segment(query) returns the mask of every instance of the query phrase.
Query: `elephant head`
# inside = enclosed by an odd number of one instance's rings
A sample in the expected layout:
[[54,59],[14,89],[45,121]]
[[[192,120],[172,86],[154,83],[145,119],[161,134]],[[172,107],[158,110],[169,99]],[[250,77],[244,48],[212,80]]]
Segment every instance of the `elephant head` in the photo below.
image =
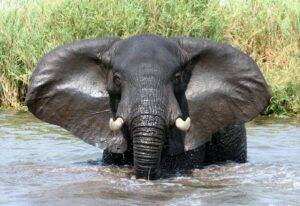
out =
[[104,148],[115,153],[123,153],[132,145],[135,175],[139,178],[156,178],[159,173],[162,152],[167,152],[172,155],[194,149],[206,143],[213,133],[226,126],[236,123],[242,123],[253,119],[268,104],[270,97],[268,87],[258,67],[251,58],[232,46],[194,38],[166,38],[154,35],[139,35],[122,40],[118,38],[103,38],[91,40],[84,40],[58,47],[46,54],[37,65],[31,77],[29,89],[26,99],[26,103],[30,111],[41,120],[63,127],[90,144]]

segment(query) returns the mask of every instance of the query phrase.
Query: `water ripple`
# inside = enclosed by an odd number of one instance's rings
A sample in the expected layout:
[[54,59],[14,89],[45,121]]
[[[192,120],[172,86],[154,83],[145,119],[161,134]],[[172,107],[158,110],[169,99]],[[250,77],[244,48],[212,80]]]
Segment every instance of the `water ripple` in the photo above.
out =
[[300,193],[300,140],[299,136],[300,130],[299,123],[295,120],[290,121],[271,119],[259,119],[247,125],[249,162],[245,164],[238,164],[230,162],[222,165],[214,165],[199,169],[193,170],[191,175],[179,174],[175,177],[153,181],[135,179],[130,167],[101,166],[102,150],[93,147],[84,143],[59,127],[40,122],[27,113],[16,114],[12,113],[0,113],[0,203],[8,205],[119,205],[212,205],[300,205],[299,197]]

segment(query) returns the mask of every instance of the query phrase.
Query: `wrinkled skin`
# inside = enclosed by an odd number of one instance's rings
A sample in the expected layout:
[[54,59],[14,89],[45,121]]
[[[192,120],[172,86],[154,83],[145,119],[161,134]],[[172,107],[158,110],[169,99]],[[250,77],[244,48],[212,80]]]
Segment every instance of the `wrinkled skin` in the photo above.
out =
[[[103,161],[108,164],[133,164],[136,178],[155,179],[159,177],[162,169],[171,170],[186,168],[192,168],[202,163],[222,162],[228,160],[240,162],[246,161],[246,136],[244,122],[251,120],[268,104],[270,97],[267,85],[255,63],[246,55],[228,45],[218,44],[209,41],[190,38],[174,38],[170,39],[153,35],[141,35],[122,40],[115,38],[106,38],[95,40],[86,40],[57,48],[44,56],[33,73],[26,101],[30,111],[39,118],[47,122],[62,126],[88,143],[97,146],[104,147]],[[191,126],[188,131],[182,131],[175,126],[176,118],[184,119],[191,117]],[[124,122],[119,130],[109,131],[108,122],[111,116],[115,120],[120,117]]]

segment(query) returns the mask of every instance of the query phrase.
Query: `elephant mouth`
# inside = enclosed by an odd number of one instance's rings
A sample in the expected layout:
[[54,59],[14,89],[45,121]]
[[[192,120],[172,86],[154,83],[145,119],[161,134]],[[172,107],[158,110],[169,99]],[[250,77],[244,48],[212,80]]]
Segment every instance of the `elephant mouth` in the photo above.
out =
[[[180,116],[171,121],[167,118],[166,109],[159,107],[159,103],[156,103],[155,107],[135,107],[135,110],[130,117],[124,121],[120,116],[114,119],[111,119],[109,123],[111,130],[117,130],[122,129],[123,135],[127,141],[127,150],[132,153],[132,161],[136,178],[151,179],[156,179],[160,176],[161,166],[166,155],[170,153],[182,152],[183,148],[182,139],[182,131],[188,130],[190,126],[190,120],[188,117],[184,121]],[[170,150],[171,146],[175,146],[175,150],[174,147]]]
[[130,132],[133,148],[133,156],[134,168],[135,174],[137,178],[151,179],[155,179],[159,173],[160,168],[161,156],[166,137],[166,132],[165,121],[162,117],[155,115],[150,115],[140,115],[134,118],[131,123]]
[[[178,131],[175,125],[168,126],[163,118],[153,115],[142,115],[133,119],[129,125],[126,121],[122,128],[122,132],[126,140],[127,146],[127,150],[122,158],[129,157],[129,159],[123,159],[125,164],[128,164],[133,167],[133,171],[137,179],[138,178],[147,179],[152,180],[160,178],[163,173],[164,175],[167,170],[164,169],[171,163],[165,163],[167,156],[171,153],[182,152],[183,150],[182,139],[181,132],[174,136],[174,130]],[[172,144],[173,150],[169,151]],[[174,143],[176,146],[175,152],[174,150]]]

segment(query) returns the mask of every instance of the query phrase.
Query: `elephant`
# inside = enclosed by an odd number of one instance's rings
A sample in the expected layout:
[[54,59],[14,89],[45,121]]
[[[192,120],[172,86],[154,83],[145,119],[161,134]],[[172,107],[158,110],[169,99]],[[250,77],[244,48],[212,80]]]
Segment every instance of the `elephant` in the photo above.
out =
[[245,123],[256,117],[269,103],[271,96],[268,85],[257,65],[252,58],[233,46],[195,37],[167,37],[151,34],[141,34],[122,39],[118,37],[101,37],[93,39],[80,40],[57,47],[44,55],[35,68],[31,76],[25,102],[30,112],[43,121],[60,126],[89,144],[104,149],[102,160],[104,164],[129,165],[133,167],[134,175],[138,178],[153,180],[161,177],[164,170],[191,169],[203,163],[209,164],[229,161],[246,162],[247,158],[247,148]]

